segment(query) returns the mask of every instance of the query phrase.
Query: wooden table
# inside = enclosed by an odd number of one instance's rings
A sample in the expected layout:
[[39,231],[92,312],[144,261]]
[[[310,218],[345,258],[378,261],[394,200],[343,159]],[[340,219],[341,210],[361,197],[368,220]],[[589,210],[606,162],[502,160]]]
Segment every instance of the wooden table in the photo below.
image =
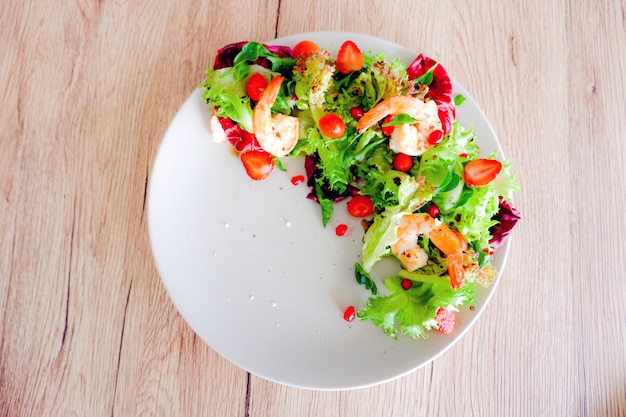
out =
[[[249,1],[167,0],[158,2],[5,0],[0,7],[0,409],[0,416],[496,416],[626,416],[626,124],[626,1],[491,0],[467,2],[308,0]],[[439,53],[447,69],[472,93],[493,125],[523,187],[515,202],[524,216],[513,241],[507,267],[491,304],[467,335],[433,363],[390,383],[353,391],[323,392],[289,388],[252,375],[226,361],[194,335],[169,300],[153,264],[146,225],[146,189],[157,148],[173,115],[200,81],[220,45],[241,40],[265,40],[294,33],[317,30],[346,30],[375,35],[427,53]]]

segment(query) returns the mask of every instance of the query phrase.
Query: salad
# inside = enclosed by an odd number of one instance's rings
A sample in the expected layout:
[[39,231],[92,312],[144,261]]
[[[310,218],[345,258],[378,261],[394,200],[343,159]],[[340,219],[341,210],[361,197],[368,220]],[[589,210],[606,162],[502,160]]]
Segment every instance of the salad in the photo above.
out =
[[[308,178],[301,178],[310,189],[308,197],[320,206],[322,226],[326,227],[338,202],[345,199],[349,213],[366,225],[361,260],[355,262],[355,280],[371,293],[364,306],[350,306],[344,313],[344,320],[369,320],[396,339],[401,334],[417,339],[427,337],[430,330],[451,333],[455,325],[455,311],[473,302],[476,285],[488,286],[498,276],[492,258],[521,217],[511,200],[519,188],[509,161],[497,159],[496,153],[481,158],[472,127],[460,126],[456,119],[456,109],[466,98],[454,94],[450,77],[439,61],[420,54],[408,65],[396,59],[388,60],[382,52],[361,51],[355,43],[348,40],[342,44],[336,55],[310,41],[302,41],[293,47],[267,45],[256,42],[241,42],[228,45],[218,50],[214,64],[206,70],[207,79],[201,84],[202,98],[214,109],[210,122],[213,141],[230,143],[250,178],[261,181],[282,167],[281,158],[302,158]],[[373,271],[382,259],[397,260],[397,272],[382,279],[375,278]],[[344,224],[335,231],[339,236],[345,232]]]

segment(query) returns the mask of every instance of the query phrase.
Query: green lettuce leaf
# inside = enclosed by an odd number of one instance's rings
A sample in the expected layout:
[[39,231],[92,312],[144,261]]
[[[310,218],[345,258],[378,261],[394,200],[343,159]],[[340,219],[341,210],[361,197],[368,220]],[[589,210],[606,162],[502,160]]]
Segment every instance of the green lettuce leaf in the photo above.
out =
[[441,212],[441,219],[462,234],[471,246],[480,252],[490,247],[489,241],[492,236],[490,229],[498,223],[493,217],[499,212],[499,202],[501,197],[507,197],[519,190],[519,185],[511,171],[510,161],[504,161],[502,170],[495,180],[488,185],[476,188],[465,187],[462,198],[452,209]]
[[409,214],[422,207],[430,200],[434,191],[434,187],[419,181],[413,177],[406,175],[401,177],[401,182],[398,188],[398,204],[394,206],[387,206],[380,215],[374,217],[374,221],[369,227],[365,234],[362,255],[363,267],[365,271],[370,272],[375,264],[383,258],[391,254],[391,247],[397,240],[397,228],[401,218],[406,214]]
[[[471,302],[474,296],[475,286],[471,283],[463,286],[457,290],[453,289],[447,277],[430,276],[429,279],[415,280],[409,290],[402,289],[401,282],[404,277],[394,276],[386,279],[384,284],[390,294],[383,296],[373,296],[369,298],[365,307],[358,312],[358,317],[362,320],[370,320],[383,329],[385,333],[394,338],[401,334],[417,339],[429,337],[427,331],[437,327],[437,323],[434,318],[439,307],[454,311],[458,310],[458,306]],[[412,273],[408,273],[408,277],[413,277]],[[414,274],[415,278],[419,278],[419,274]]]
[[250,64],[256,61],[260,58],[265,58],[270,61],[272,66],[271,70],[277,73],[285,74],[289,75],[296,62],[295,59],[287,57],[279,57],[278,55],[271,52],[263,45],[257,42],[248,42],[237,55],[234,59],[233,64],[233,68],[238,74],[240,78],[242,78],[248,75]]
[[250,101],[246,91],[246,78],[239,78],[237,71],[234,68],[230,67],[216,70],[207,70],[207,78],[200,86],[203,90],[202,97],[205,101],[216,109],[216,115],[222,117],[227,117],[240,124],[243,129],[249,132],[253,131],[252,117],[253,113]]

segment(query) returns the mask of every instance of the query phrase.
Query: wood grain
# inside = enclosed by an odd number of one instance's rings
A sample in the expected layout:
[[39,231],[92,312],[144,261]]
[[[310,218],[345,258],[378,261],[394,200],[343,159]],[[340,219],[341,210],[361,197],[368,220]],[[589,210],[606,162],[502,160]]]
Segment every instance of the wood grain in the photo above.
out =
[[[626,223],[624,212],[626,205],[626,2],[622,0],[580,1],[425,1],[287,0],[258,2],[193,0],[150,2],[68,0],[55,3],[9,0],[0,5],[0,254],[0,416],[159,416],[188,415],[235,416],[403,416],[626,416]],[[145,199],[151,168],[161,137],[178,108],[202,78],[218,47],[238,40],[265,40],[302,31],[342,30],[372,34],[429,54],[439,54],[447,69],[472,93],[493,125],[508,158],[512,160],[523,190],[515,201],[524,217],[515,234],[506,269],[491,304],[468,334],[435,362],[392,382],[355,391],[325,392],[289,388],[251,375],[222,358],[196,336],[173,307],[153,265],[146,227]]]

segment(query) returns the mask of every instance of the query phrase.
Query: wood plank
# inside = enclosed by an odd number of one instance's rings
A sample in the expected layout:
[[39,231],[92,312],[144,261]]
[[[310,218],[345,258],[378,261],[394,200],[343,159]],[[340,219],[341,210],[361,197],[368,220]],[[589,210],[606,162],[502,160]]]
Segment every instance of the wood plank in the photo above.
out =
[[[459,2],[312,0],[244,1],[219,2],[195,0],[153,2],[62,2],[54,5],[30,0],[6,0],[0,7],[0,227],[0,416],[87,415],[110,416],[195,415],[237,416],[326,415],[392,416],[403,415],[626,416],[626,302],[625,265],[626,147],[622,134],[626,129],[626,25],[624,0],[603,0],[590,4],[552,0]],[[440,58],[449,72],[471,92],[493,125],[523,187],[516,200],[524,219],[515,233],[508,264],[491,303],[467,335],[434,362],[393,382],[353,391],[326,392],[291,388],[252,376],[221,357],[194,334],[171,303],[152,261],[146,223],[145,198],[153,160],[163,135],[176,111],[203,77],[218,48],[233,41],[269,39],[298,32],[338,29],[372,34]]]

